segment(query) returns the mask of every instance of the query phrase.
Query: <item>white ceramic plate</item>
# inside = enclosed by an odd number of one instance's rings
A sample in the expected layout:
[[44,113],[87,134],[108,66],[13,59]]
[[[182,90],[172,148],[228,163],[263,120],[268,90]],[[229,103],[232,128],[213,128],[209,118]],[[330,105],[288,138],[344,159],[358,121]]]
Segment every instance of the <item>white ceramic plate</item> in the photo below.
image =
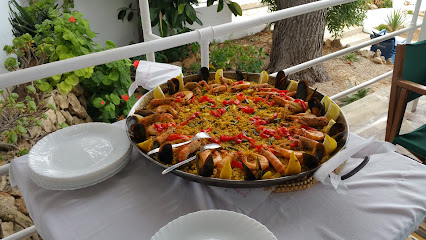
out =
[[150,239],[153,240],[166,240],[170,239],[179,240],[258,240],[276,240],[276,237],[263,225],[257,221],[245,215],[230,211],[222,210],[203,210],[182,216],[174,220],[163,227]]
[[123,168],[128,161],[131,150],[130,142],[124,129],[107,123],[85,123],[64,128],[46,136],[34,145],[29,154],[30,178],[37,184],[45,188],[57,190],[64,190],[80,188],[97,183],[104,180],[113,175]]

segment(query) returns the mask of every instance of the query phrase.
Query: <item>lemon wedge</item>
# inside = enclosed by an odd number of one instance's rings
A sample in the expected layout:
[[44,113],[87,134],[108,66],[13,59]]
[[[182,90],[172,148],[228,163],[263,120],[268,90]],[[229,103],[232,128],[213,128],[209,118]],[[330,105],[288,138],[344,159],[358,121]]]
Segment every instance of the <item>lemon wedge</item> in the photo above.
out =
[[325,152],[327,155],[332,153],[337,147],[337,142],[331,137],[327,134],[326,133],[326,137],[325,135],[323,146],[324,145]]
[[264,70],[260,73],[259,80],[259,84],[266,83],[270,82],[269,81],[269,77],[268,73]]
[[286,90],[290,91],[288,92],[295,91],[297,90],[298,83],[296,81],[292,80],[291,80],[289,84],[290,85],[288,85]]
[[292,151],[291,153],[289,162],[285,171],[286,175],[292,175],[299,174],[301,171],[301,166],[299,161],[295,155],[296,154]]
[[219,84],[221,83],[220,80],[221,77],[223,77],[223,69],[218,69],[215,74],[215,82]]
[[325,117],[326,117],[331,120],[331,119],[335,120],[339,117],[340,111],[339,107],[334,103],[332,101],[329,105],[328,109],[325,115]]
[[332,126],[336,123],[335,120],[331,119],[326,127],[324,127],[322,131],[325,133],[329,133],[328,132]]
[[272,175],[271,171],[267,171],[261,178],[262,180],[265,179],[271,179]]
[[183,74],[181,73],[180,75],[176,76],[176,80],[177,78],[179,82],[179,91],[182,91],[184,87]]
[[221,171],[219,178],[222,179],[226,179],[230,180],[232,175],[232,171],[231,162],[232,158],[229,157],[225,163],[225,164],[222,170]]
[[281,176],[282,175],[278,172],[277,172],[271,177],[274,178],[280,178]]
[[149,139],[145,141],[138,144],[138,147],[145,152],[147,152],[151,150],[152,150],[153,145],[153,141],[152,138],[149,138]]
[[161,88],[159,87],[161,86],[157,86],[154,90],[153,93],[154,99],[158,99],[165,98],[165,96]]
[[332,102],[328,96],[324,96],[322,100],[321,99],[321,104],[323,104],[325,108],[325,111],[327,111],[330,103]]

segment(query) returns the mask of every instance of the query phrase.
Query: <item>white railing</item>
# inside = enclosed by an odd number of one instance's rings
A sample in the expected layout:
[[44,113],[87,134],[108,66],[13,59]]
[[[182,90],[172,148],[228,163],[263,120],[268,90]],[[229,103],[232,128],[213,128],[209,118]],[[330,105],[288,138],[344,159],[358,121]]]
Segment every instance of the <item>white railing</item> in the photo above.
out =
[[[209,42],[216,37],[242,29],[276,21],[318,10],[355,1],[357,0],[324,0],[294,7],[254,17],[253,18],[235,23],[228,23],[212,27],[208,27],[190,32],[163,38],[158,37],[152,33],[151,28],[148,0],[139,0],[145,42],[85,55],[73,58],[46,64],[0,75],[0,89],[6,88],[44,78],[73,71],[84,68],[133,57],[146,54],[149,61],[155,61],[154,52],[171,48],[195,42],[200,43],[201,61],[201,66],[209,66]],[[410,43],[415,29],[419,28],[422,24],[416,24],[419,11],[422,0],[417,0],[411,23],[409,27],[397,31],[356,45],[300,64],[283,70],[287,74],[295,73],[334,58],[362,48],[391,38],[402,33],[408,32],[407,43]],[[352,88],[330,97],[334,100],[347,95],[382,79],[392,75],[392,71],[390,71]],[[14,240],[22,239],[31,235],[36,232],[35,225],[5,238],[5,239]],[[0,176],[8,174],[9,168],[9,164],[0,167]],[[421,36],[426,36],[426,31],[422,29]],[[424,18],[422,26],[426,26],[426,21]]]

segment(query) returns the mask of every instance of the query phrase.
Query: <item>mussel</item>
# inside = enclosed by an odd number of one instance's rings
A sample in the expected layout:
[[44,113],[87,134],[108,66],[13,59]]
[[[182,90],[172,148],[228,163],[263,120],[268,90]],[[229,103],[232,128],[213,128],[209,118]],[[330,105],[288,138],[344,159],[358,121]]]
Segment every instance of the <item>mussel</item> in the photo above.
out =
[[320,164],[320,159],[319,159],[315,156],[307,153],[303,153],[303,165],[309,169],[313,169],[319,166]]
[[151,110],[145,109],[139,109],[135,111],[135,114],[139,115],[143,117],[144,117],[154,114],[155,112]]
[[211,151],[205,151],[202,153],[197,153],[196,158],[196,165],[198,173],[200,176],[209,177],[213,174],[214,166],[213,157],[211,153]]
[[126,123],[127,129],[129,129],[130,130],[132,125],[136,123],[137,123],[141,122],[139,121],[139,117],[136,115],[132,115],[128,117],[127,116]]
[[276,80],[275,85],[274,87],[281,90],[285,90],[287,87],[287,80],[288,76],[285,75],[284,70],[283,72],[282,70],[278,72],[276,76]]
[[[138,143],[142,142],[146,140],[147,140],[147,134],[145,125],[142,123],[137,122],[137,123],[132,124],[129,129],[130,131],[130,135],[132,139],[133,140]],[[129,124],[132,121],[134,120],[129,120]]]
[[238,81],[241,81],[246,80],[246,76],[245,78],[244,75],[242,71],[237,69],[236,72],[236,77]]
[[209,69],[207,67],[203,67],[197,70],[197,81],[199,82],[205,80],[203,81],[208,81],[209,79]]
[[173,159],[173,151],[172,146],[170,143],[166,143],[162,145],[161,144],[159,151],[157,155],[159,161],[160,161],[166,164],[171,164]]
[[309,88],[309,84],[307,80],[300,80],[298,83],[297,87],[296,94],[295,98],[305,100],[309,94],[310,89]]
[[319,117],[320,116],[324,116],[325,114],[325,108],[323,104],[322,104],[318,98],[314,97],[315,98],[311,98],[308,103],[309,109],[310,109],[312,114]]
[[245,175],[245,180],[260,180],[263,175],[263,171],[260,162],[258,158],[256,158],[256,169],[254,170],[249,169],[243,161],[242,163]]
[[179,80],[177,78],[173,78],[167,81],[168,91],[169,94],[172,95],[178,92],[179,90]]
[[335,136],[339,134],[340,133],[344,132],[346,129],[345,125],[342,123],[339,122],[334,124],[333,125],[329,130],[327,134],[332,137],[335,138]]

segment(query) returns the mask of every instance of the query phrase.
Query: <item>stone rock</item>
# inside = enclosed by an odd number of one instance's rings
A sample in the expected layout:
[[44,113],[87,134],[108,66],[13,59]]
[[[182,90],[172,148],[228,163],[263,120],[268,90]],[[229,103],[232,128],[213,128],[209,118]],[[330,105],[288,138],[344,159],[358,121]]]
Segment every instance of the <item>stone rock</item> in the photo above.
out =
[[34,137],[34,135],[38,135],[42,133],[42,128],[39,126],[33,126],[29,129],[31,133]]
[[46,103],[48,107],[49,105],[50,103],[53,107],[54,105],[55,110],[57,107],[56,103],[52,94],[51,97],[50,95],[47,99],[46,97]]
[[62,95],[61,93],[56,90],[54,91],[52,91],[53,98],[54,98],[57,105],[61,109],[67,109],[69,106],[69,102],[66,95]]
[[330,39],[326,39],[325,43],[324,44],[325,48],[331,48],[332,40]]
[[371,3],[367,3],[368,8],[371,9],[378,9],[378,8],[375,4]]
[[361,56],[365,57],[366,58],[371,58],[375,53],[369,50],[363,50],[359,52]]
[[86,109],[87,109],[87,102],[85,97],[83,96],[79,96],[78,99],[79,100],[81,105]]
[[85,122],[93,122],[92,118],[88,115],[85,120]]
[[23,198],[17,198],[16,200],[15,198],[15,203],[14,203],[17,208],[17,210],[23,213],[28,216],[29,215],[28,211],[26,207],[26,205]]
[[33,221],[27,216],[21,212],[20,211],[16,211],[16,213],[15,217],[14,222],[18,224],[24,228],[27,228],[33,225]]
[[187,69],[191,67],[191,65],[195,63],[196,62],[196,58],[195,54],[193,54],[188,58],[186,58],[183,62],[184,67]]
[[3,176],[1,176],[0,179],[0,192],[5,192],[6,187],[8,183],[7,182],[7,176],[5,175]]
[[9,194],[4,192],[0,192],[0,218],[4,221],[13,221],[15,217],[17,212],[18,212],[16,206],[14,205],[14,201],[15,201],[14,197]]
[[392,59],[390,58],[388,58],[386,62],[387,65],[393,65]]
[[56,114],[58,127],[59,129],[59,124],[67,122],[66,121],[66,120],[65,118],[60,111],[56,110],[55,112]]
[[339,49],[343,47],[341,43],[341,40],[339,39],[335,39],[331,42],[331,46],[334,48],[339,48]]
[[381,51],[382,50],[378,49],[377,50],[373,56],[372,55],[373,59],[375,57],[379,57],[379,59],[381,55]]
[[68,111],[60,110],[60,111],[62,115],[65,119],[66,123],[71,126],[72,125],[74,125],[73,117],[72,116]]
[[75,86],[74,87],[71,92],[75,94],[78,97],[83,95],[84,93],[84,88],[79,84],[78,84]]
[[71,93],[69,93],[68,96],[68,100],[70,104],[69,110],[71,114],[75,115],[80,118],[83,119],[87,117],[88,115],[86,110],[80,103],[75,94]]
[[372,60],[374,63],[381,64],[383,63],[381,58],[379,57],[376,57],[372,58]]
[[384,56],[380,56],[380,58],[384,64],[386,61],[386,60]]
[[183,63],[179,61],[175,61],[177,62],[173,62],[169,64],[177,66],[182,67]]
[[14,226],[13,222],[2,222],[0,226],[1,230],[0,238],[4,238],[13,234],[14,232]]
[[80,124],[85,122],[79,118],[75,116],[73,116],[73,119],[74,125]]
[[57,116],[55,110],[51,109],[49,109],[46,113],[47,117],[47,121],[48,120],[51,122],[52,126],[56,126],[57,124]]
[[41,121],[42,123],[42,127],[45,132],[49,133],[53,131],[54,130],[53,127],[52,123],[47,119],[43,119],[42,117]]
[[408,1],[404,1],[404,5],[406,6],[410,5],[410,2]]

